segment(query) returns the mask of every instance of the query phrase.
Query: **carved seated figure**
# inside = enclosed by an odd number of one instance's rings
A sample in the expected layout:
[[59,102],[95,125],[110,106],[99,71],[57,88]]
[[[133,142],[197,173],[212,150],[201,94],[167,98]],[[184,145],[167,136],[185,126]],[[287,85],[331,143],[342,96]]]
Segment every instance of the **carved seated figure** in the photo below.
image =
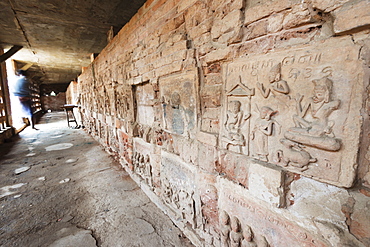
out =
[[228,214],[223,210],[220,213],[219,219],[220,227],[221,246],[222,247],[230,247],[229,242],[229,236],[231,229],[230,222],[230,218]]
[[250,114],[246,115],[244,115],[243,111],[240,109],[241,105],[240,101],[230,101],[226,117],[226,121],[224,125],[226,132],[227,133],[223,136],[223,140],[229,145],[229,144],[242,147],[241,146],[245,145],[245,140],[243,134],[240,133],[242,127],[244,123],[250,116]]
[[244,226],[242,231],[243,237],[243,241],[242,239],[241,247],[257,247],[257,245],[253,240],[254,237],[251,228],[248,226],[245,227]]
[[230,233],[230,243],[231,243],[230,247],[240,247],[243,237],[241,230],[241,228],[239,220],[237,217],[232,217],[231,222],[231,229],[232,231]]
[[[301,103],[303,96],[298,95],[297,102],[297,108],[298,114],[293,116],[294,121],[296,126],[288,130],[285,134],[285,138],[298,143],[329,151],[338,151],[341,146],[341,140],[334,137],[332,130],[334,123],[328,119],[332,112],[338,109],[340,104],[340,100],[330,100],[333,81],[325,77],[324,78],[313,80],[314,86],[314,96],[310,98],[307,105],[302,109]],[[309,109],[310,110],[313,121],[306,120],[305,117]]]

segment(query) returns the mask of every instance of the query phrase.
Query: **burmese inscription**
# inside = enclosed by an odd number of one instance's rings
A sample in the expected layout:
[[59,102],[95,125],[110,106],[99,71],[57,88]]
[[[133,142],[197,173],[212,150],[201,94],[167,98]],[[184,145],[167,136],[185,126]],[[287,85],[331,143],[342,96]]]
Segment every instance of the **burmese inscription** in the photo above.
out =
[[252,56],[229,63],[225,71],[224,103],[223,118],[224,128],[220,135],[222,141],[221,146],[226,149],[250,156],[261,161],[276,164],[288,170],[326,182],[345,187],[351,186],[354,180],[357,155],[357,147],[360,135],[360,124],[357,117],[361,108],[361,96],[357,94],[360,90],[359,78],[362,72],[361,67],[357,59],[358,48],[353,46],[348,39],[342,39],[335,45],[322,43],[293,50],[277,52],[258,56]]

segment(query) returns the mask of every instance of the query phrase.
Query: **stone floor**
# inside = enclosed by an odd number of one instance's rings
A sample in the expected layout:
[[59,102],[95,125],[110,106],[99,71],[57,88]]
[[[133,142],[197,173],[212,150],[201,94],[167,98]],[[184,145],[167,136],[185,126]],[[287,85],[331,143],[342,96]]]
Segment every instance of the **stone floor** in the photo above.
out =
[[131,246],[192,246],[170,219],[152,203],[116,161],[111,158],[92,138],[81,129],[72,129],[67,127],[67,123],[63,112],[57,112],[44,115],[37,126],[38,131],[27,128],[9,142],[0,145],[0,246],[5,247],[19,246],[24,247],[42,246],[63,247],[71,246],[76,247],[104,246],[108,247]]

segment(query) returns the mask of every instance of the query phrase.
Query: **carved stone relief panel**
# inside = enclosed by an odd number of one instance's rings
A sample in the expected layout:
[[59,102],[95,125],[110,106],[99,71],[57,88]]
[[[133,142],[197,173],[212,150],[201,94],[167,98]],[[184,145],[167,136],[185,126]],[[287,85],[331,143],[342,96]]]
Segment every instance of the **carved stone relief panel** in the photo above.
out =
[[146,83],[142,84],[140,84],[136,86],[135,98],[136,100],[136,121],[141,124],[143,125],[152,126],[154,122],[155,117],[154,110],[155,91],[154,90],[152,84]]
[[121,119],[124,118],[128,121],[133,121],[133,109],[132,94],[131,87],[125,84],[123,85],[116,85],[115,90],[115,96],[116,100],[115,102],[116,116]]
[[363,72],[361,63],[358,59],[359,47],[354,46],[348,38],[341,38],[304,46],[286,51],[278,51],[267,54],[238,59],[226,65],[224,71],[224,78],[225,82],[223,120],[224,128],[220,135],[222,142],[221,147],[238,153],[244,154],[261,161],[278,165],[290,171],[338,186],[349,187],[353,184],[356,170],[357,152],[361,128],[361,122],[359,116],[363,101],[361,92],[363,81],[362,76]]
[[220,177],[217,184],[219,192],[219,226],[222,246],[296,246],[319,247],[327,246],[327,244],[296,224],[280,215],[269,210],[265,207],[263,203],[258,203],[250,196],[248,191],[240,186]]
[[140,176],[143,182],[147,184],[153,191],[154,189],[154,176],[155,174],[154,169],[152,164],[153,158],[151,157],[149,144],[145,143],[141,139],[135,138],[133,144],[134,150],[132,157],[132,162],[133,170],[136,174]]
[[164,129],[172,133],[191,137],[195,137],[196,121],[197,95],[196,92],[197,72],[181,75],[175,75],[159,79],[160,98],[162,106],[163,121],[162,125]]
[[196,172],[194,168],[181,161],[177,156],[162,151],[162,162],[160,176],[161,176],[162,196],[163,201],[172,208],[176,215],[181,218],[183,223],[194,229],[198,228],[200,224],[198,223],[200,215],[199,209],[200,207],[199,196],[195,186],[195,176]]
[[217,189],[215,185],[216,177],[207,173],[198,172],[197,177],[197,184],[200,197],[200,206],[201,220],[200,224],[202,225],[201,230],[201,235],[204,239],[206,243],[206,246],[219,246],[219,242],[218,215],[218,193]]

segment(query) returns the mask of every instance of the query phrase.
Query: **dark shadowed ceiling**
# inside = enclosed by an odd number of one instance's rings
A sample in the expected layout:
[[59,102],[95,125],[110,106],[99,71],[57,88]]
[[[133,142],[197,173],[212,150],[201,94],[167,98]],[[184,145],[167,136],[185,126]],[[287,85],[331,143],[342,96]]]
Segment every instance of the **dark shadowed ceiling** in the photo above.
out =
[[23,0],[0,0],[0,45],[7,50],[15,44],[24,47],[10,58],[16,61],[20,67],[28,64],[30,73],[39,84],[65,84],[76,78],[81,72],[81,67],[89,66],[91,53],[99,53],[107,44],[107,33],[113,27],[114,35],[129,21],[146,0]]

